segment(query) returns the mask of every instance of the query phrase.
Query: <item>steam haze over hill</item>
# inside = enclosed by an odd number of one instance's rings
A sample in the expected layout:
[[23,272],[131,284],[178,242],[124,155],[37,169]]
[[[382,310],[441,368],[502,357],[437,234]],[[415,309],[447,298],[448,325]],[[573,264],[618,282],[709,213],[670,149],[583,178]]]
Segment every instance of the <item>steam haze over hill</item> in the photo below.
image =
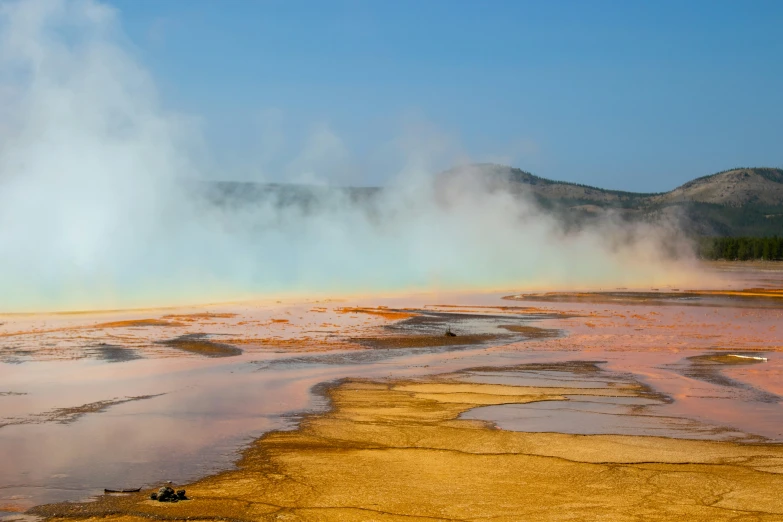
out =
[[[640,196],[553,183],[508,168],[478,166],[439,176],[431,158],[450,158],[453,164],[467,156],[438,141],[411,132],[398,138],[398,169],[383,189],[332,190],[318,168],[338,165],[343,143],[327,130],[296,156],[297,173],[286,181],[305,181],[316,187],[273,186],[261,177],[248,184],[204,184],[213,161],[200,118],[174,111],[163,102],[157,82],[127,40],[117,8],[95,0],[3,2],[1,10],[0,93],[4,115],[0,147],[0,285],[2,311],[121,307],[277,296],[380,292],[664,285],[698,281],[691,246],[680,231],[681,215],[667,215],[685,197],[735,200],[723,189],[682,188],[682,196]],[[746,173],[761,184],[774,181],[775,171],[767,179],[755,170]],[[634,212],[667,219],[625,219]],[[233,179],[232,171],[224,167],[221,178]],[[614,209],[610,213],[595,212],[592,207]],[[729,174],[725,187],[737,185]]]
[[[620,191],[546,179],[516,168],[492,164],[473,164],[453,168],[435,176],[433,188],[436,192],[449,193],[470,177],[489,192],[510,195],[523,206],[533,203],[542,213],[552,217],[565,229],[572,230],[599,225],[610,218],[630,223],[646,223],[669,227],[672,233],[681,232],[690,236],[769,236],[783,233],[783,170],[772,168],[739,168],[697,178],[667,192],[650,194]],[[384,187],[357,187],[329,188],[294,184],[264,184],[223,182],[215,184],[211,199],[223,205],[247,205],[273,197],[278,205],[308,207],[316,204],[322,195],[331,191],[341,192],[354,204],[362,204],[368,207],[377,204]]]
[[538,203],[574,225],[592,221],[608,213],[630,221],[654,222],[664,220],[676,220],[683,231],[693,235],[739,236],[743,235],[760,236],[783,233],[783,170],[775,168],[739,168],[697,178],[667,192],[654,194],[626,192],[549,180],[518,169],[496,165],[474,165],[448,171],[442,175],[442,182],[446,183],[457,173],[468,170],[486,178],[517,195],[532,194]]

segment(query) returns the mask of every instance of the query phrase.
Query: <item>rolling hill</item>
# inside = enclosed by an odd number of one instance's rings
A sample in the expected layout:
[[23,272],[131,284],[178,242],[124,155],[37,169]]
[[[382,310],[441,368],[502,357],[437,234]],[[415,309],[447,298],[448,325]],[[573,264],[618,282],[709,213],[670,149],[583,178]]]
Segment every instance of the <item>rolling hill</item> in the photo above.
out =
[[[507,192],[523,200],[533,199],[544,211],[556,215],[567,229],[580,228],[610,215],[615,219],[637,222],[667,222],[691,236],[783,236],[783,170],[775,168],[737,168],[698,178],[664,193],[638,193],[612,190],[543,178],[517,168],[493,164],[473,164],[454,168],[436,175],[435,186],[444,189],[455,182],[458,176],[477,176],[489,190]],[[340,187],[242,182],[210,182],[197,189],[213,204],[227,208],[239,209],[266,201],[282,207],[296,207],[299,211],[312,212],[348,203],[363,205],[372,213],[373,204],[385,189],[377,187]]]
[[512,167],[490,164],[475,164],[449,170],[440,175],[438,183],[448,183],[450,178],[467,172],[482,177],[493,190],[506,190],[521,197],[532,197],[544,208],[558,215],[573,227],[611,213],[623,219],[650,221],[666,220],[674,221],[688,233],[701,236],[760,236],[783,235],[783,170],[775,168],[737,168],[698,178],[665,193],[637,193],[611,190],[546,179]]

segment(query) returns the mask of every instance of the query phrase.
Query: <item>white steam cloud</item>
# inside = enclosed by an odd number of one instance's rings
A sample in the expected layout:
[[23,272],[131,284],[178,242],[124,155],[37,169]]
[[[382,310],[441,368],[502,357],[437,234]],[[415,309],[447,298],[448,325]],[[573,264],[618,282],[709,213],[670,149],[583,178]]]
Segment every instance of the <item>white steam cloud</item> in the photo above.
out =
[[[254,198],[227,198],[221,205],[197,179],[203,154],[196,124],[162,109],[151,76],[125,48],[116,10],[93,0],[31,0],[0,5],[0,312],[154,305],[269,296],[290,293],[354,293],[424,289],[460,289],[619,286],[674,283],[686,274],[674,270],[657,255],[656,228],[634,229],[611,225],[566,236],[552,218],[503,191],[489,190],[477,176],[456,176],[445,186],[439,186],[415,157],[390,187],[366,200],[336,190],[312,189],[308,205],[285,205],[277,192]],[[313,158],[330,157],[329,141],[343,142],[323,130],[316,149],[301,154],[301,161],[313,170]],[[611,238],[624,237],[619,247]]]

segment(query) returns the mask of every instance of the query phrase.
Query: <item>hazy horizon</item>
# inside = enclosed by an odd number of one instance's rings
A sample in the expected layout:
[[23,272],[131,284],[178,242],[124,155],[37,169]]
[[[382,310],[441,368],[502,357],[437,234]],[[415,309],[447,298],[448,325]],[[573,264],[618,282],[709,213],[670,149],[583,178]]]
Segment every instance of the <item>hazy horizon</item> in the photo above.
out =
[[[577,230],[566,230],[556,217],[544,213],[534,200],[489,187],[473,169],[466,169],[445,189],[434,184],[441,165],[476,161],[433,125],[417,119],[389,132],[396,138],[384,143],[384,132],[368,138],[389,146],[378,158],[393,190],[387,191],[369,207],[338,193],[322,193],[311,208],[278,205],[275,195],[251,205],[221,205],[182,190],[179,181],[203,179],[218,171],[242,180],[235,162],[215,153],[208,124],[196,113],[186,113],[164,93],[170,76],[158,74],[128,40],[123,11],[99,0],[33,0],[0,3],[0,95],[4,112],[0,134],[0,271],[1,311],[121,307],[219,300],[289,294],[393,292],[404,291],[659,286],[699,280],[692,248],[679,233],[676,214],[656,223],[628,223],[610,214]],[[280,171],[266,172],[263,157],[237,156],[258,170],[254,181],[351,184],[357,180],[370,180],[352,159],[348,146],[327,124],[316,127]],[[259,153],[278,145],[274,131],[258,144]]]

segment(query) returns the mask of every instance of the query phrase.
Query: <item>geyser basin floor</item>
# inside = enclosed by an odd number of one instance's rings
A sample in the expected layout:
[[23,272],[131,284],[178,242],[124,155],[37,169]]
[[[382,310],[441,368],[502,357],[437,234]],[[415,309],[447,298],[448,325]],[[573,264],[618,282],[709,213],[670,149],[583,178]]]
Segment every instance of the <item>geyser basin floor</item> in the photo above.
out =
[[[165,478],[182,482],[230,467],[237,457],[237,450],[266,431],[294,425],[292,414],[320,407],[321,402],[309,392],[318,383],[351,376],[417,375],[460,368],[463,360],[492,362],[495,355],[482,349],[482,343],[519,341],[525,337],[497,326],[524,324],[542,314],[506,313],[493,316],[421,312],[417,315],[375,308],[349,307],[340,302],[265,306],[229,306],[210,313],[150,311],[92,315],[10,316],[5,320],[2,357],[7,361],[0,365],[0,447],[6,457],[0,471],[0,505],[9,510],[25,509],[37,503],[87,498],[108,488],[123,489],[125,484],[145,484]],[[387,330],[378,328],[392,320],[413,318],[417,321]],[[411,341],[367,349],[369,339]],[[460,336],[445,339],[446,321]],[[208,338],[218,346],[191,346]],[[83,412],[78,418],[61,414],[65,410]]]
[[639,398],[646,390],[634,385],[619,385],[607,388],[537,387],[458,382],[453,379],[430,378],[422,381],[389,379],[382,382],[351,379],[327,391],[333,407],[328,414],[308,417],[297,430],[268,434],[246,451],[237,468],[188,485],[188,494],[193,500],[172,506],[148,500],[149,491],[124,497],[105,496],[95,503],[50,505],[34,509],[34,513],[58,518],[83,519],[111,514],[113,520],[141,521],[147,518],[245,520],[504,520],[551,519],[555,513],[568,518],[622,520],[643,517],[663,518],[682,517],[689,520],[721,520],[743,515],[759,520],[783,516],[783,447],[680,440],[655,437],[600,436],[518,433],[493,429],[484,422],[457,419],[459,415],[477,406],[564,401],[564,395]]
[[[0,450],[9,457],[0,472],[0,511],[18,511],[43,502],[85,499],[107,488],[151,487],[169,479],[182,484],[232,467],[243,447],[266,431],[283,428],[296,431],[270,435],[250,447],[239,470],[191,486],[201,512],[252,518],[289,513],[316,519],[383,518],[379,512],[447,517],[464,508],[463,518],[479,517],[479,508],[494,509],[481,484],[498,483],[497,507],[515,514],[514,498],[535,508],[534,492],[542,498],[594,486],[607,498],[590,497],[599,510],[623,519],[629,500],[608,508],[616,486],[647,495],[635,505],[651,509],[658,502],[681,514],[718,518],[738,507],[728,501],[745,498],[745,480],[775,481],[779,470],[776,441],[783,440],[782,378],[783,310],[777,307],[752,308],[615,303],[538,303],[502,300],[500,295],[435,296],[287,305],[211,307],[207,310],[147,311],[84,316],[11,316],[0,319],[4,362],[0,367],[0,431]],[[243,350],[240,355],[216,358],[178,349],[163,341],[194,334]],[[103,501],[69,514],[114,512],[187,516],[186,511],[147,512],[154,509],[133,496]],[[397,338],[432,335],[449,327],[461,335],[494,336],[481,344],[427,347],[415,341],[400,347]],[[314,385],[343,378],[364,378],[333,389],[332,413],[308,418],[299,430],[297,412],[324,411],[331,405],[309,391]],[[781,272],[732,271],[750,289],[756,277],[769,287],[783,288]],[[311,425],[340,424],[335,440],[310,445]],[[554,458],[508,441],[530,441],[563,451]],[[762,355],[767,362],[728,363],[725,354]],[[490,474],[477,476],[476,497],[464,489],[472,467]],[[539,481],[543,468],[551,470],[564,458],[577,464]],[[561,438],[555,431],[635,435]],[[760,495],[748,515],[779,508]],[[698,497],[687,497],[674,478],[688,476]],[[84,413],[62,424],[56,413],[83,406]],[[393,487],[407,498],[393,505],[380,498]],[[674,462],[639,450],[665,448],[661,455],[685,455]],[[292,479],[314,490],[311,496],[287,487]],[[475,444],[494,454],[500,442],[503,452],[474,459]],[[230,479],[239,486],[218,492],[211,484]],[[432,465],[414,472],[404,466],[421,458]],[[350,439],[358,428],[371,430],[364,440]],[[328,466],[350,470],[359,485]],[[443,434],[461,452],[439,446]],[[692,511],[677,511],[679,502],[692,502]],[[553,501],[549,506],[564,514],[568,508]],[[441,489],[424,499],[414,492]],[[262,450],[269,441],[280,441],[275,450]],[[662,464],[632,464],[645,457]],[[524,478],[529,494],[515,490]],[[378,473],[400,473],[381,482]],[[515,478],[502,473],[529,469]],[[611,479],[592,483],[593,473]],[[512,399],[492,397],[500,389]],[[370,339],[393,339],[373,346]],[[424,404],[433,411],[415,413]],[[675,438],[640,438],[652,434]],[[366,410],[385,405],[384,412]]]

